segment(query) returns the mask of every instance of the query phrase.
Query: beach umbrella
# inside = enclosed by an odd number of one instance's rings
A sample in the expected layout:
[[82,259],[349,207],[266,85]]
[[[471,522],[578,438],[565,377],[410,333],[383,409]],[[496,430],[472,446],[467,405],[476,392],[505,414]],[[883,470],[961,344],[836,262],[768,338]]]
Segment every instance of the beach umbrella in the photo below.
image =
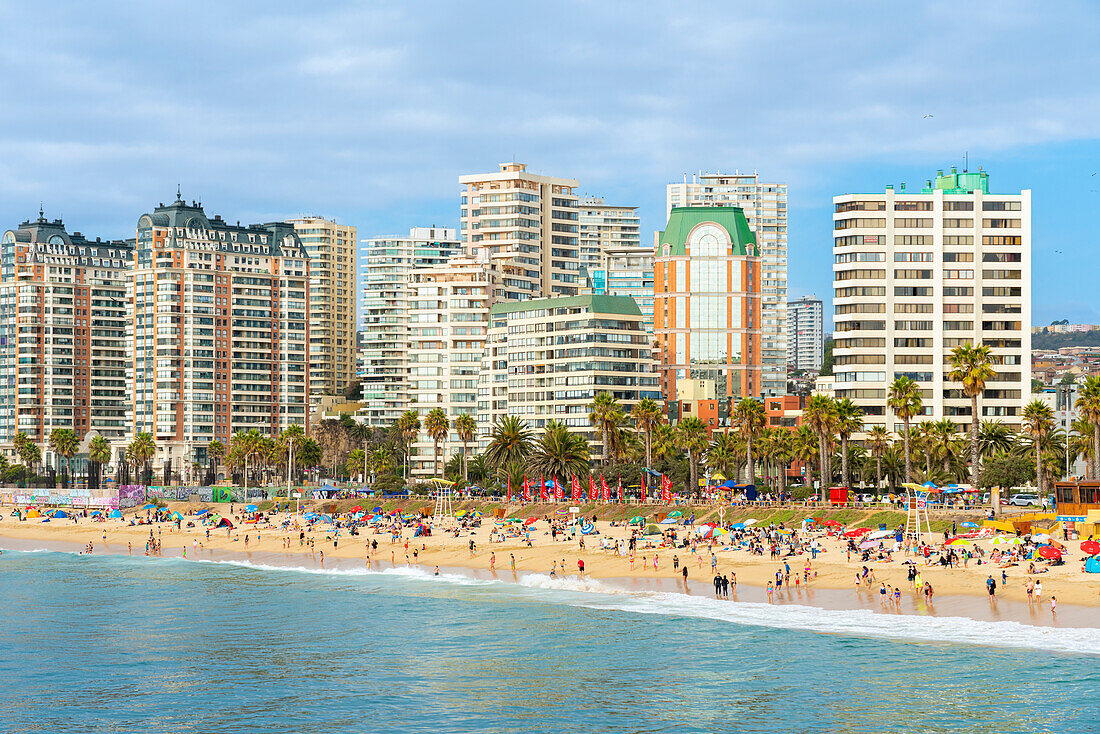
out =
[[875,548],[879,545],[878,541],[866,540],[860,544],[859,548],[862,550],[867,550]]
[[978,526],[976,523],[968,521],[959,524],[960,527],[973,528],[977,528]]
[[259,508],[255,505],[254,504],[250,504],[245,507],[245,512],[249,513],[253,513],[258,511]]
[[1082,552],[1089,556],[1100,554],[1100,542],[1093,540],[1086,540],[1079,545]]
[[178,511],[176,511],[171,514],[171,519],[175,520],[184,521],[184,516]]
[[92,517],[98,517],[102,515],[102,511],[96,510],[90,513],[91,518]]
[[893,531],[887,530],[880,530],[872,533],[867,536],[867,540],[874,540],[890,536],[894,534]]
[[1044,546],[1037,549],[1036,554],[1042,558],[1052,560],[1061,558],[1061,551],[1051,546]]
[[142,508],[143,510],[156,509],[157,509],[157,505],[153,503],[146,503]]
[[696,528],[696,534],[703,538],[712,537],[714,529],[713,527],[704,525]]
[[844,534],[845,537],[857,537],[871,532],[869,528],[860,527],[845,533]]
[[841,527],[841,523],[831,519],[827,519],[829,520],[824,520],[821,524],[828,527]]
[[1032,541],[1041,543],[1049,542],[1050,538],[1049,534],[1041,533],[1032,535]]
[[204,509],[195,513],[197,517],[198,516],[203,516],[209,513],[209,509]]
[[640,516],[634,516],[628,521],[627,525],[644,525],[644,518]]
[[358,505],[353,507],[350,511],[354,513],[355,512],[360,512],[364,509],[360,506]]
[[731,526],[731,529],[737,530],[739,529],[743,529],[746,527],[744,523],[736,523]]
[[534,517],[528,517],[524,522],[525,527],[526,526],[531,526],[536,522],[538,518]]
[[670,518],[681,518],[683,515],[682,511],[675,511],[671,512],[665,517]]
[[747,527],[753,525],[758,522],[758,520],[754,518],[749,518],[744,521],[744,525]]
[[955,538],[947,545],[950,547],[965,547],[972,546],[971,541],[966,539],[960,538]]

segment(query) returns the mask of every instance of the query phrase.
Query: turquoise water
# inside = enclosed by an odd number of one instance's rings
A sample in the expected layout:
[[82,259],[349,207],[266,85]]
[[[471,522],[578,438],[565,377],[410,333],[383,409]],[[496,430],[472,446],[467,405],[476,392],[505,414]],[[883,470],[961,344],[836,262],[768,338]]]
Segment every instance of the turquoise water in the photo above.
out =
[[[0,628],[5,645],[0,660],[0,732],[721,732],[971,732],[1094,731],[1100,729],[1100,657],[1056,650],[1100,650],[1097,630],[1036,630],[1020,625],[956,625],[891,616],[881,632],[862,615],[803,608],[724,603],[672,594],[620,594],[600,584],[586,586],[534,576],[513,584],[404,570],[392,572],[282,570],[231,563],[7,551],[0,557]],[[844,628],[847,634],[817,633],[808,629]],[[966,643],[983,638],[1002,647]]]

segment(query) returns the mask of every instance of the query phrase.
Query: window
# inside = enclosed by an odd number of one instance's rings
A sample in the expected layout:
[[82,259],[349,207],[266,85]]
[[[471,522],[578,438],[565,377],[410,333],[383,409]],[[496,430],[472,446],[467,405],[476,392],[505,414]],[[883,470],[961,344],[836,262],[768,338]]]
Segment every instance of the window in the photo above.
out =
[[897,211],[932,211],[933,207],[933,202],[928,200],[924,200],[920,201],[895,201],[894,210]]
[[983,201],[982,208],[983,211],[1021,211],[1022,207],[1020,201]]
[[944,313],[973,313],[973,304],[969,303],[964,304],[944,304],[943,309]]
[[1019,331],[1021,327],[1021,321],[982,321],[982,330],[1011,331]]
[[974,207],[974,201],[944,201],[944,211],[973,211]]
[[982,270],[982,277],[985,279],[1013,279],[1017,280],[1021,278],[1021,270]]
[[834,289],[836,299],[837,298],[859,297],[863,296],[880,297],[885,296],[885,286],[854,286]]
[[896,371],[894,374],[894,379],[901,377],[905,377],[918,382],[930,382],[933,378],[933,373],[929,372],[901,371]]
[[843,235],[835,237],[834,242],[834,247],[841,247],[857,245],[885,245],[885,235]]
[[973,252],[945,252],[943,256],[944,262],[973,262]]
[[835,314],[840,315],[855,313],[880,313],[885,312],[885,303],[860,303],[862,304],[842,305],[835,306],[834,310]]
[[881,262],[885,261],[885,253],[879,252],[855,252],[851,253],[841,253],[835,255],[835,263],[862,262]]
[[853,337],[851,338],[838,338],[834,340],[834,349],[863,348],[885,348],[885,338],[879,337]]
[[983,236],[982,241],[983,245],[999,245],[1018,246],[1022,244],[1022,236],[993,235],[991,236]]
[[894,262],[933,262],[933,254],[930,252],[894,252]]
[[933,296],[933,289],[929,287],[899,286],[894,286],[894,296],[912,297],[929,296]]
[[983,219],[983,227],[988,228],[1018,228],[1022,225],[1020,219],[985,218],[987,219]]
[[946,331],[960,331],[964,330],[968,331],[973,330],[973,321],[943,321],[943,329]]
[[894,347],[911,348],[924,348],[931,347],[933,343],[933,340],[928,338],[894,338]]
[[943,228],[969,228],[973,227],[973,218],[945,218],[943,221]]
[[930,279],[932,276],[932,270],[900,269],[894,269],[894,278],[899,279]]
[[853,321],[843,321],[835,323],[834,328],[836,332],[860,331],[867,330],[885,330],[885,321],[875,320],[857,320]]
[[983,253],[982,262],[1017,263],[1021,262],[1022,257],[1021,253],[1016,252],[1014,253]]
[[896,320],[894,323],[895,330],[907,330],[914,331],[918,330],[929,331],[933,330],[933,321],[915,320]]
[[881,279],[885,278],[885,270],[859,269],[854,269],[852,270],[845,270],[835,273],[835,280],[840,281],[854,279]]
[[932,228],[932,219],[928,218],[895,218],[894,225],[897,228]]
[[933,304],[929,303],[895,303],[894,310],[895,313],[933,313]]
[[974,271],[971,269],[962,269],[958,270],[944,270],[943,273],[945,279],[972,279],[974,276]]
[[884,218],[853,218],[851,219],[845,219],[837,220],[834,225],[834,229],[839,230],[853,228],[882,228],[886,226],[886,222]]
[[1022,313],[1022,308],[1020,305],[1000,304],[983,304],[983,313],[1000,314],[1018,314]]
[[881,354],[871,354],[869,355],[843,355],[835,357],[835,364],[840,366],[858,364],[885,364],[885,355]]
[[1019,297],[1021,294],[1021,287],[984,287],[982,290],[983,296],[1006,297]]
[[945,286],[943,289],[943,295],[946,297],[973,297],[973,287],[951,287]]
[[930,235],[895,235],[894,240],[894,245],[925,245],[930,246],[934,244],[934,238]]
[[974,243],[972,235],[943,235],[943,244],[946,246],[950,246],[954,245],[959,246],[973,246]]
[[894,360],[895,364],[933,364],[933,355],[896,354]]
[[843,202],[835,204],[835,211],[838,213],[853,211],[885,211],[885,201],[853,201],[851,202]]

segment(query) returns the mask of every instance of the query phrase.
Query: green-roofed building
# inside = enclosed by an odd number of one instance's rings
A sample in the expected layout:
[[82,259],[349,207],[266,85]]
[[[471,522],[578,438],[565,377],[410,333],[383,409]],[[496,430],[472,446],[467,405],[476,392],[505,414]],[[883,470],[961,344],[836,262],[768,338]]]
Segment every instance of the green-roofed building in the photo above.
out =
[[692,207],[672,207],[666,228],[655,236],[654,289],[654,331],[657,347],[658,370],[672,421],[692,415],[715,427],[725,424],[731,401],[740,397],[761,395],[761,266],[756,239],[742,209],[736,206]]
[[478,424],[483,436],[489,432],[494,422],[505,415],[519,416],[538,432],[554,419],[587,438],[594,461],[601,457],[602,437],[588,419],[591,404],[598,393],[611,392],[626,414],[642,398],[660,399],[649,339],[639,305],[629,296],[584,295],[497,303],[491,307],[489,332],[479,381],[478,400]]

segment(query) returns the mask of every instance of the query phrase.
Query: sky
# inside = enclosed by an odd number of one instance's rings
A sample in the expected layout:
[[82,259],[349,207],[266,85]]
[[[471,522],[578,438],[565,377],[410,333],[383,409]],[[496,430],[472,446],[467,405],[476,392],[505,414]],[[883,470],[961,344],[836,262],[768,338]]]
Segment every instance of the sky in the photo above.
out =
[[754,2],[512,2],[265,3],[0,2],[0,108],[0,231],[37,215],[38,207],[88,236],[132,237],[138,217],[181,191],[230,221],[259,222],[315,212],[358,227],[360,237],[404,233],[413,225],[458,225],[458,175],[496,170],[499,163],[518,159],[534,172],[579,179],[581,192],[640,208],[643,244],[665,223],[665,185],[694,170],[757,170],[764,178],[789,184],[789,295],[831,296],[831,196],[882,190],[888,183],[917,185],[952,165],[986,169],[993,192],[1033,191],[1033,321],[1100,322],[1095,289],[1100,232],[1094,220],[1100,196],[1100,4],[1083,2]]

